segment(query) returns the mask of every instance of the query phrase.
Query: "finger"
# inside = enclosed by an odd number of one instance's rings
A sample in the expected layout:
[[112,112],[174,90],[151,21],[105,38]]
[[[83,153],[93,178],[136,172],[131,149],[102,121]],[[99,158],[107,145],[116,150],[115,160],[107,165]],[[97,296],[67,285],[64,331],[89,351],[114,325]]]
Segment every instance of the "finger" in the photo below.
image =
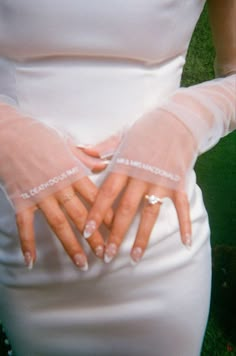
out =
[[83,234],[84,238],[89,238],[98,228],[104,219],[105,216],[115,200],[118,196],[121,191],[125,186],[128,179],[126,176],[119,174],[115,173],[111,173],[105,181],[98,192],[96,199],[89,213]]
[[92,146],[90,144],[89,146],[79,145],[77,147],[81,148],[84,152],[91,156],[96,157],[104,158],[111,157],[117,148],[121,141],[122,135],[122,133],[118,133],[115,135],[111,136],[105,140],[97,144]]
[[[77,192],[91,205],[94,203],[97,196],[98,190],[97,186],[89,179],[89,178],[85,177],[78,181],[73,184],[73,186],[76,192]],[[112,221],[113,217],[113,211],[110,207],[107,212],[104,218],[104,223],[109,227]]]
[[51,196],[39,204],[40,209],[42,210],[48,223],[54,232],[61,242],[65,250],[72,260],[76,266],[78,266],[81,270],[86,271],[88,268],[87,258],[81,246],[77,240],[75,235],[65,215],[61,209],[56,199]]
[[36,259],[36,250],[35,246],[34,227],[34,209],[27,209],[22,212],[21,212],[16,215],[16,222],[18,229],[20,240],[22,252],[24,256],[25,262],[28,268],[28,269],[32,269],[34,263]]
[[[146,201],[145,200],[141,215],[140,222],[136,237],[134,244],[132,248],[131,255],[132,262],[135,264],[139,262],[143,255],[146,249],[154,226],[158,217],[160,211],[161,205],[162,204],[158,202],[154,204],[151,204]],[[157,196],[159,195],[154,194]]]
[[80,149],[73,146],[72,148],[71,148],[75,156],[85,165],[89,168],[95,173],[101,172],[101,171],[105,169],[110,162],[109,160],[102,160],[101,158],[97,158],[87,154]]
[[[81,233],[83,231],[85,223],[87,216],[87,210],[79,199],[75,192],[74,192],[72,188],[68,188],[61,191],[57,195],[58,200],[65,210],[67,214],[72,221]],[[104,245],[105,243],[100,233],[97,230],[89,240],[88,238],[88,242],[91,248],[97,257],[103,258],[104,250]]]
[[177,192],[174,198],[174,202],[179,222],[181,238],[184,245],[188,246],[186,247],[191,247],[192,242],[191,238],[192,232],[191,222],[190,213],[190,207],[188,199],[186,194],[181,192]]
[[126,189],[119,203],[112,226],[112,228],[107,244],[104,257],[104,262],[108,263],[115,257],[129,227],[136,213],[143,196],[146,189],[147,183],[134,179],[130,179]]

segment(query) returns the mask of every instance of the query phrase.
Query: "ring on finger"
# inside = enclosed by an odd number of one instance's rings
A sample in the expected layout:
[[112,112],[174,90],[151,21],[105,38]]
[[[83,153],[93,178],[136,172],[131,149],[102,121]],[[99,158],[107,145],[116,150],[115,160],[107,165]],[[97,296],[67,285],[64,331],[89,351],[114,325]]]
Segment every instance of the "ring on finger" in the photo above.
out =
[[160,206],[163,202],[163,199],[157,196],[152,194],[153,195],[150,195],[146,194],[144,198],[145,198],[150,205],[160,204]]
[[69,193],[65,193],[62,198],[62,200],[61,200],[63,204],[65,204],[71,200],[76,196],[75,192],[71,192]]

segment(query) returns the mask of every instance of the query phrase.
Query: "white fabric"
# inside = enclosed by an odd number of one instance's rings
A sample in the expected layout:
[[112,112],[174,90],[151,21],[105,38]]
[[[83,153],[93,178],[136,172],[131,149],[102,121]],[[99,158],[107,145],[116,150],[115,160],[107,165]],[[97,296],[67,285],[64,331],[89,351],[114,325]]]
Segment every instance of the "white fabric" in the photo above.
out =
[[[199,355],[208,312],[210,289],[210,257],[208,221],[200,190],[196,185],[194,172],[192,170],[187,189],[191,205],[191,215],[193,226],[193,246],[190,252],[181,243],[175,209],[169,200],[161,206],[161,214],[153,231],[148,249],[141,263],[135,267],[131,266],[129,254],[139,219],[138,214],[131,227],[117,259],[109,265],[104,265],[89,252],[89,272],[78,271],[73,265],[39,213],[35,222],[38,258],[33,271],[26,270],[20,250],[13,210],[2,192],[0,202],[0,275],[1,281],[0,316],[17,356],[87,355],[108,356],[146,355],[151,356],[195,356]],[[0,0],[0,93],[2,101],[15,101],[23,111],[35,118],[69,132],[80,142],[95,143],[121,131],[144,113],[165,102],[167,98],[179,85],[187,48],[195,25],[204,4],[203,0],[187,1],[167,0],[102,0],[95,2],[68,0],[43,0],[36,4],[29,0],[9,1]],[[99,184],[107,172],[90,177]]]

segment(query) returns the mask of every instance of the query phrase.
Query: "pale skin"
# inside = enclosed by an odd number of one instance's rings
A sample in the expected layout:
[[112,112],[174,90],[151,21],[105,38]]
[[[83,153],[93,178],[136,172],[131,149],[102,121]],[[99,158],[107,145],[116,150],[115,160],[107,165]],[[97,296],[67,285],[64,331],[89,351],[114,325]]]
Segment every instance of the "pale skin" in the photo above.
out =
[[[68,218],[72,221],[77,229],[82,233],[87,215],[87,210],[80,198],[81,197],[91,205],[95,200],[98,190],[98,188],[93,184],[89,178],[84,177],[71,185],[44,199],[38,204],[30,208],[24,210],[16,215],[16,221],[20,238],[21,246],[27,267],[31,268],[36,259],[36,249],[33,222],[34,224],[34,215],[36,210],[40,209],[44,215],[48,223],[62,244],[65,250],[76,266],[83,270],[87,270],[88,267],[86,254],[74,233]],[[85,164],[97,172],[103,170],[106,166],[106,162],[88,156],[78,148],[74,148],[75,155]],[[104,240],[99,232],[95,232],[94,236],[89,242],[90,247],[98,257],[103,258],[103,252],[96,247],[104,245]],[[111,209],[104,219],[104,223],[108,225],[110,224],[113,214]],[[72,197],[70,200],[64,197]]]
[[[16,215],[16,219],[23,253],[26,257],[26,264],[31,267],[36,258],[36,250],[33,225],[34,213],[36,209],[40,209],[51,227],[62,244],[66,252],[77,266],[83,270],[87,270],[87,258],[69,223],[68,216],[81,233],[83,231],[92,250],[99,258],[105,258],[105,262],[110,262],[116,255],[128,229],[137,211],[142,203],[140,222],[131,252],[131,259],[137,263],[142,257],[147,247],[151,232],[160,212],[161,204],[143,204],[144,196],[153,194],[161,198],[168,197],[172,200],[177,213],[182,241],[186,246],[191,246],[191,223],[189,203],[185,193],[173,190],[115,173],[110,173],[101,187],[97,188],[89,178],[83,178],[72,185],[46,198],[39,204]],[[235,0],[209,0],[209,11],[214,41],[217,54],[217,60],[222,76],[231,74],[236,71],[236,60],[235,31],[233,31],[236,17],[236,7]],[[76,148],[76,154],[86,163],[90,166],[95,166],[97,170],[103,170],[107,164],[101,160],[93,161],[94,157],[99,157],[100,146],[91,148]],[[98,229],[103,222],[110,228],[110,235],[106,245]],[[91,220],[96,227],[91,235],[84,230],[86,225]],[[112,207],[113,203],[122,190],[122,192],[117,209],[113,214]],[[92,207],[89,213],[79,197],[84,198]],[[72,199],[63,204],[66,195],[75,193]]]

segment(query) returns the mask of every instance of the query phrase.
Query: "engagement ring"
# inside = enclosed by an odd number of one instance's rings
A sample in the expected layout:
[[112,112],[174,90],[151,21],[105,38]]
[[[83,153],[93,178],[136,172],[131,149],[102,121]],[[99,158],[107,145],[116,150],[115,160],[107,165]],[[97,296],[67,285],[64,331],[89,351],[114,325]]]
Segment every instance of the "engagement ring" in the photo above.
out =
[[163,199],[160,198],[154,195],[145,195],[145,199],[147,200],[149,204],[154,205],[158,203],[161,204],[163,203]]

